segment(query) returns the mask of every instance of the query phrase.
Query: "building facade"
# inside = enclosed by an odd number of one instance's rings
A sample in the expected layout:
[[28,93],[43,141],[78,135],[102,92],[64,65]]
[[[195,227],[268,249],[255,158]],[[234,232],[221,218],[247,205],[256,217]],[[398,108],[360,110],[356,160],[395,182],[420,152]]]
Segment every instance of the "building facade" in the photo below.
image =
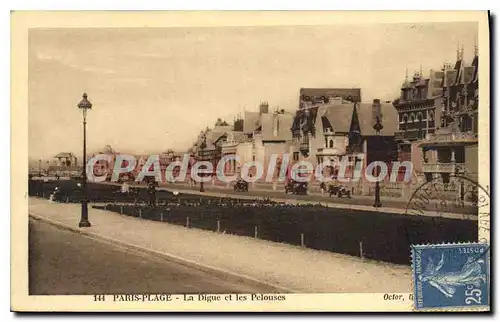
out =
[[[461,175],[474,180],[478,180],[478,118],[479,86],[478,69],[479,57],[476,49],[471,63],[467,64],[463,59],[463,48],[457,57],[457,61],[454,66],[445,66],[442,92],[441,111],[439,125],[434,133],[429,133],[420,143],[423,155],[423,173],[428,181],[438,179],[446,184],[453,181],[453,175]],[[464,199],[463,191],[456,191],[460,198]],[[459,187],[459,189],[465,189],[468,187]]]
[[[290,150],[293,162],[308,161],[315,167],[321,163],[328,162],[335,165],[346,157],[348,161],[348,167],[345,174],[347,178],[352,177],[355,164],[362,159],[364,168],[369,162],[395,160],[397,151],[394,139],[394,134],[397,129],[397,110],[389,103],[376,99],[371,103],[364,103],[355,101],[361,98],[360,89],[318,89],[314,91],[301,89],[301,100],[291,129],[294,143]],[[323,176],[331,176],[335,178],[338,174],[338,166],[323,168]],[[380,133],[376,133],[373,127],[378,117],[384,127]],[[327,96],[327,94],[336,95],[337,90],[345,97]],[[322,95],[318,98],[309,96],[311,92]]]
[[398,146],[398,159],[401,161],[413,161],[416,172],[421,172],[421,150],[418,146],[418,142],[426,137],[426,135],[434,133],[439,123],[441,109],[440,108],[442,97],[442,82],[444,78],[444,71],[440,71],[430,70],[430,77],[424,77],[421,70],[414,73],[413,77],[410,81],[407,76],[401,87],[401,96],[392,103],[398,112],[398,118],[397,122],[398,126],[395,136]]

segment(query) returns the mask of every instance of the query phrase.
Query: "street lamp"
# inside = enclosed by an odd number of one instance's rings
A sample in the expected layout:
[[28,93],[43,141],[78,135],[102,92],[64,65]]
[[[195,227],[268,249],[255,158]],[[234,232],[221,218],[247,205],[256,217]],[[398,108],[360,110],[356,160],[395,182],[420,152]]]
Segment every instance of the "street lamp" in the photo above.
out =
[[83,176],[82,181],[82,185],[83,197],[81,203],[81,218],[79,223],[79,227],[92,227],[88,219],[88,202],[87,189],[86,182],[87,184],[86,163],[86,122],[87,110],[90,110],[92,108],[92,104],[87,99],[87,94],[83,92],[83,98],[77,106],[82,110],[83,114],[83,166],[82,174]]
[[[380,174],[380,168],[378,165],[377,170],[377,180],[375,184],[375,201],[373,207],[377,208],[382,206],[381,202],[380,201],[380,184],[378,178]],[[379,140],[378,140],[380,143],[380,133],[383,128],[383,125],[381,124],[379,116],[376,117],[376,122],[373,126],[373,128]],[[377,147],[377,159],[380,154],[378,150],[379,147]]]

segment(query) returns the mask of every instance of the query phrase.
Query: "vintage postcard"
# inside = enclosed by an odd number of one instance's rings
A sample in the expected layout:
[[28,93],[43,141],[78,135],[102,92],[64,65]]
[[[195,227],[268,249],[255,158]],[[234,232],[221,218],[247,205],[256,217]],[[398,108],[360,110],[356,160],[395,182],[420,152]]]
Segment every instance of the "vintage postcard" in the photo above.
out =
[[39,12],[12,12],[12,222],[11,308],[15,311],[206,311],[415,312],[422,311],[490,311],[490,269],[489,14],[481,11],[433,12]]

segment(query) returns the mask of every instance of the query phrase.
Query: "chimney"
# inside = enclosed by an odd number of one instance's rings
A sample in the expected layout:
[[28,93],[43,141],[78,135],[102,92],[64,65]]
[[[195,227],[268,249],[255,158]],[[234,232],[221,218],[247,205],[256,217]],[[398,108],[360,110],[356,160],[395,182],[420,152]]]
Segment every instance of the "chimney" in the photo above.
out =
[[262,102],[260,105],[259,109],[259,113],[261,114],[265,114],[269,113],[269,106],[267,102]]
[[372,124],[376,124],[377,122],[377,116],[379,119],[380,123],[382,123],[382,119],[381,106],[380,99],[375,99],[373,100],[372,109]]
[[233,130],[235,131],[242,132],[243,130],[243,125],[244,123],[242,118],[238,117],[234,120],[233,126]]

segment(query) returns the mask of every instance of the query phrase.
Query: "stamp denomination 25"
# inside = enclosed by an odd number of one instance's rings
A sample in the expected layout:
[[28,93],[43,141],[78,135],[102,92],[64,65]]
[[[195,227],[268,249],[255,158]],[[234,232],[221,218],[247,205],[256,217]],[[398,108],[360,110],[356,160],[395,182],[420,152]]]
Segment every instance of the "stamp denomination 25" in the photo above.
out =
[[474,243],[462,244],[418,245],[412,245],[412,264],[414,287],[414,302],[416,310],[463,309],[488,309],[490,297],[489,290],[490,277],[489,272],[489,245]]

